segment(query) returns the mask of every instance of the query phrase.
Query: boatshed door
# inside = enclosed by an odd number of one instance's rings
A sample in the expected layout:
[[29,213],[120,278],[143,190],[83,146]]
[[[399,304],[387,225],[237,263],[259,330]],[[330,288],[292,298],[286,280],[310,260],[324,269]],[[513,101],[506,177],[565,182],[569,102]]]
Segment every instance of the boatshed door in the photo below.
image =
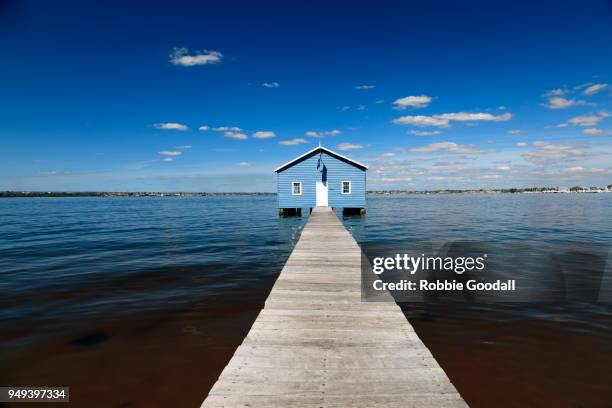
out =
[[317,181],[316,184],[316,205],[317,207],[321,206],[326,207],[328,206],[328,186],[326,182],[321,181]]

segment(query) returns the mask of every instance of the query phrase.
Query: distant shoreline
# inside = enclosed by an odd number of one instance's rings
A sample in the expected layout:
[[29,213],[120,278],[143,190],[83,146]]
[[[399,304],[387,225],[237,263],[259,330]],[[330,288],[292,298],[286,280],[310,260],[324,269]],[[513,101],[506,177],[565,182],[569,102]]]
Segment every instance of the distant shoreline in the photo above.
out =
[[[0,198],[37,197],[199,197],[232,196],[268,196],[275,195],[278,193],[266,192],[107,192],[89,191],[79,192],[59,191],[55,192],[33,191],[0,191]],[[461,194],[524,194],[543,193],[548,194],[579,193],[605,193],[612,192],[612,185],[607,187],[580,187],[578,186],[567,189],[545,187],[497,189],[471,189],[461,190],[457,189],[439,190],[416,191],[402,190],[377,190],[367,191],[368,195],[388,196],[393,195],[438,195]]]

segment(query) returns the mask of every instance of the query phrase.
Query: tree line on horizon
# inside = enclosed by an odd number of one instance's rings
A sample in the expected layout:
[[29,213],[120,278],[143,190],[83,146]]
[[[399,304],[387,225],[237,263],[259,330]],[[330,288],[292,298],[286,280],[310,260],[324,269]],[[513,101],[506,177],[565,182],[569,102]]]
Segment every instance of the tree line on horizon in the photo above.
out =
[[[276,195],[276,193],[270,192],[115,192],[93,191],[88,192],[84,191],[12,191],[0,191],[0,198],[23,197],[136,197],[185,196],[189,197],[204,196],[253,195]],[[599,192],[607,190],[612,192],[612,183],[606,187],[584,186],[574,186],[567,189],[562,189],[558,187],[538,187],[516,188],[494,189],[450,189],[428,190],[371,190],[367,191],[368,194],[381,195],[406,194],[450,194],[473,193],[529,193],[538,192],[542,193],[551,192],[561,192],[565,191],[574,192]]]

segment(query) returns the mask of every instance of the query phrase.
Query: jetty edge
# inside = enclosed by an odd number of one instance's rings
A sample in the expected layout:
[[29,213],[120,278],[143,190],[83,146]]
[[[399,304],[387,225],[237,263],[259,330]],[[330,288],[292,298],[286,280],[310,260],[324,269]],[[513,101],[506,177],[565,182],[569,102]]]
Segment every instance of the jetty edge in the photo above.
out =
[[393,302],[361,302],[361,249],[330,208],[317,206],[313,211],[293,251],[288,259],[255,322],[203,402],[202,408],[233,407],[364,407],[468,407],[465,402],[427,348],[419,338],[399,307]]

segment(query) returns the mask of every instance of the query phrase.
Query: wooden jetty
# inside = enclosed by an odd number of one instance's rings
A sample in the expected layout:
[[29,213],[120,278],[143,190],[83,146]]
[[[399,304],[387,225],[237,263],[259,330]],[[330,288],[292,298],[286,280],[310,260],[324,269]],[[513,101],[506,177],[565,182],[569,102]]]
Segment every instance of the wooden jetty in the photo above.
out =
[[467,405],[394,302],[361,302],[361,249],[330,208],[317,207],[312,213],[294,250],[285,265],[253,326],[202,404],[202,408],[225,407],[365,407],[463,407]]

